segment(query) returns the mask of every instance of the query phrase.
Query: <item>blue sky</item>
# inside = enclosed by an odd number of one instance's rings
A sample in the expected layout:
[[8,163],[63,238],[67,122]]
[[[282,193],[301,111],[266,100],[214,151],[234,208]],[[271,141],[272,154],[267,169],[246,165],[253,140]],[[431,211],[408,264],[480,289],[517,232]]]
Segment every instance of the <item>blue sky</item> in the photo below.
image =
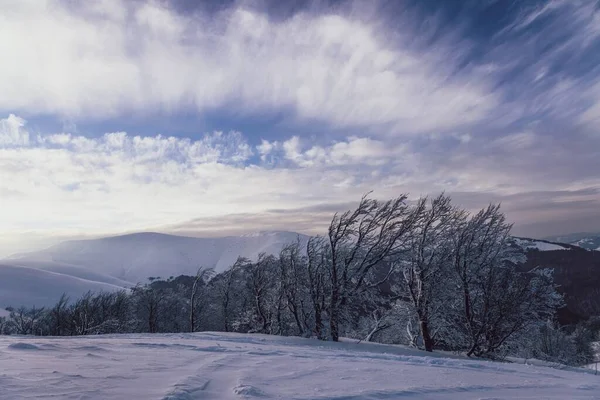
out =
[[600,231],[600,13],[597,1],[564,0],[524,1],[483,0],[407,1],[231,1],[225,2],[110,0],[83,3],[64,0],[4,0],[0,44],[0,146],[0,252],[41,240],[152,229],[193,235],[217,235],[278,228],[318,234],[334,211],[347,209],[367,190],[382,198],[408,193],[413,197],[445,191],[470,210],[500,201],[517,234],[540,237],[573,231]]

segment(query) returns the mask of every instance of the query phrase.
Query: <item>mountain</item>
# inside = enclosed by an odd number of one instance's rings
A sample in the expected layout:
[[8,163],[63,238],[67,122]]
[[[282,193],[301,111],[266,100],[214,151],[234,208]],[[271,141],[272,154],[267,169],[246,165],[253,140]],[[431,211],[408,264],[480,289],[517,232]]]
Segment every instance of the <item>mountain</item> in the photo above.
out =
[[545,239],[558,242],[566,243],[574,245],[590,250],[600,250],[600,233],[575,233],[573,234],[564,235],[549,237]]
[[[199,267],[213,268],[219,273],[232,265],[240,255],[255,261],[260,253],[277,254],[284,246],[297,240],[305,244],[309,237],[292,232],[268,231],[239,236],[215,238],[199,238],[152,233],[140,233],[99,239],[67,241],[43,250],[15,255],[0,262],[0,307],[18,304],[42,306],[55,304],[63,291],[75,298],[88,290],[114,290],[133,286],[137,283],[147,282],[149,277],[166,277],[182,275],[194,275]],[[59,284],[64,281],[64,290]]]

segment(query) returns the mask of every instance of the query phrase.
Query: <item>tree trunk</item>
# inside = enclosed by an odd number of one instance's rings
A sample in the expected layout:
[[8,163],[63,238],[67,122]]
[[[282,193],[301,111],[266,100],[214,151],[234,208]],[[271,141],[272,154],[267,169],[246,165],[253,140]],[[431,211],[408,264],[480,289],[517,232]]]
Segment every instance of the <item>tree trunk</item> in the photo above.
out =
[[195,310],[193,302],[193,299],[192,302],[190,310],[190,319],[189,324],[190,322],[190,326],[189,328],[191,333],[195,332]]
[[428,322],[425,320],[420,320],[419,323],[423,342],[425,349],[425,351],[430,352],[432,352],[434,346],[429,329]]
[[[339,341],[339,300],[340,296],[339,289],[337,286],[337,277],[333,282],[330,302],[329,306],[330,330],[330,336],[332,341],[337,342]],[[334,272],[334,276],[336,275]]]
[[338,314],[337,307],[335,306],[331,308],[330,313],[330,336],[332,341],[337,342],[339,341],[339,335]]

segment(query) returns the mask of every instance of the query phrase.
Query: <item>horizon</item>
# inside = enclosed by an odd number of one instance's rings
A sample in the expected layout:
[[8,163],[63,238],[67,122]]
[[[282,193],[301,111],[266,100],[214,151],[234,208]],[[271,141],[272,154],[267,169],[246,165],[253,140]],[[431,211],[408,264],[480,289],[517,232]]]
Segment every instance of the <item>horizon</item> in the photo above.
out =
[[11,55],[0,67],[0,257],[71,239],[148,232],[216,237],[266,230],[285,230],[306,234],[323,233],[333,214],[353,207],[363,194],[373,190],[373,198],[386,199],[408,192],[410,199],[445,192],[469,212],[500,202],[516,236],[542,238],[600,231],[600,66],[600,13],[593,1],[537,0],[525,3],[514,1],[373,1],[235,1],[221,2],[105,0],[81,5],[65,0],[23,1],[9,0],[2,8],[6,16],[0,38],[0,52]]
[[[287,233],[307,236],[320,235],[320,233],[315,234],[305,233],[287,230],[262,230],[235,234],[233,233],[225,235],[213,234],[196,234],[192,232],[187,232],[172,233],[156,231],[139,231],[115,234],[82,236],[47,239],[46,243],[37,247],[29,245],[25,246],[19,251],[8,252],[0,246],[0,261],[4,259],[8,260],[15,256],[27,255],[27,254],[45,250],[61,243],[84,240],[98,240],[140,235],[157,235],[187,238],[206,239],[219,239],[231,237],[239,237],[252,236],[256,234]],[[547,236],[545,237],[528,237],[517,235],[511,235],[516,238],[529,239],[561,243],[566,243],[559,240],[562,237],[579,236],[600,236],[600,232],[573,232],[571,233]]]

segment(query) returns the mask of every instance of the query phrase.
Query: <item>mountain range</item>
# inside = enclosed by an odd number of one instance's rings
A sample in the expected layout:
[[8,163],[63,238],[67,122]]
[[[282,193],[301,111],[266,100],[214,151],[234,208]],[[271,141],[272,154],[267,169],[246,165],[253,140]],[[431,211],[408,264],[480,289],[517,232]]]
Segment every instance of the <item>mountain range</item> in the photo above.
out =
[[600,233],[574,233],[572,234],[555,236],[544,238],[547,240],[557,242],[565,243],[574,245],[590,250],[596,250],[600,251]]
[[[42,250],[14,255],[0,261],[0,309],[9,306],[52,306],[65,292],[73,299],[89,291],[109,291],[132,287],[139,283],[145,283],[150,278],[165,278],[182,275],[194,275],[199,267],[212,268],[217,272],[222,272],[232,265],[240,255],[255,261],[260,253],[278,254],[284,246],[298,240],[304,245],[309,236],[287,231],[265,231],[245,235],[214,238],[199,238],[153,233],[141,233],[96,239],[67,241]],[[595,240],[600,240],[600,236],[571,235],[548,239],[563,239],[562,243],[558,240],[542,240],[514,237],[514,244],[525,252],[527,259],[522,268],[527,270],[538,267],[553,267],[560,292],[564,292],[567,305],[561,312],[560,317],[563,322],[573,322],[591,315],[600,315],[600,251],[595,251]]]
[[74,299],[88,291],[115,290],[134,286],[138,283],[148,282],[149,278],[167,278],[180,275],[194,275],[199,267],[212,268],[217,272],[222,272],[233,264],[239,256],[256,260],[260,253],[278,254],[285,245],[299,240],[305,244],[309,236],[283,231],[265,231],[245,235],[214,238],[198,238],[147,232],[96,239],[67,241],[39,251],[17,254],[0,261],[0,308],[13,305],[42,306],[54,305],[64,291]]

